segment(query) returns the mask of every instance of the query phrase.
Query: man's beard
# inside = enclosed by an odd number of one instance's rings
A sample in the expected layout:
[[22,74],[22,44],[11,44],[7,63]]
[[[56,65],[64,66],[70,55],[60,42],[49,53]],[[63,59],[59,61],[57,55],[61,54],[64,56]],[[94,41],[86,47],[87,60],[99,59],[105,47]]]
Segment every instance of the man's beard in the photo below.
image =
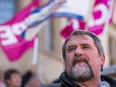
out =
[[[72,65],[73,65],[71,69],[70,68],[70,72],[68,69],[68,74],[71,79],[72,77],[72,79],[77,81],[80,82],[86,81],[92,78],[94,75],[90,65],[89,62],[88,58],[80,57],[76,58],[78,57],[74,58]],[[82,62],[82,63],[81,64],[81,62]]]

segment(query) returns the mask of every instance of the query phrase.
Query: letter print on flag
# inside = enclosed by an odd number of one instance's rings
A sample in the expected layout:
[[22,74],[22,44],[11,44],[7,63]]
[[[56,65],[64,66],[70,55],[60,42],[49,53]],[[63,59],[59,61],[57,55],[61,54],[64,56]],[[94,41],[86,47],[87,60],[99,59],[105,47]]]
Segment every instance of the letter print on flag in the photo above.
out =
[[66,39],[71,33],[73,30],[79,30],[77,29],[84,30],[85,26],[85,22],[82,20],[73,19],[69,20],[69,21],[65,28],[62,29],[60,33],[61,35],[62,36]]
[[18,13],[17,13],[13,19],[5,23],[0,25],[0,47],[2,48],[8,59],[8,60],[12,61],[16,61],[16,60],[20,59],[20,58],[23,54],[24,52],[33,47],[33,44],[34,40],[28,41],[27,41],[22,38],[21,37],[21,33],[26,29],[28,25],[26,24],[28,24],[26,20],[26,17],[31,14],[32,9],[38,7],[38,4],[37,4],[39,0],[35,0],[32,2],[26,7]]
[[95,33],[96,35],[97,33],[97,35],[102,33],[104,28],[105,24],[110,21],[110,16],[109,18],[110,12],[111,4],[113,0],[95,0],[95,2],[91,16],[91,18],[88,24],[88,30]]

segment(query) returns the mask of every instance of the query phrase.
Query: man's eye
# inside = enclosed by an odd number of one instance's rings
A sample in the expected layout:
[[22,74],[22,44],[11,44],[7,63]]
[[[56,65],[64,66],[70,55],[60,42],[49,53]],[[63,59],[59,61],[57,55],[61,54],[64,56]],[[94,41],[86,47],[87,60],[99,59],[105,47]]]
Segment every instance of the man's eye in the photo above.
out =
[[69,52],[75,50],[75,47],[70,47],[70,49],[69,47],[67,51]]
[[90,47],[86,45],[81,48],[86,49]]

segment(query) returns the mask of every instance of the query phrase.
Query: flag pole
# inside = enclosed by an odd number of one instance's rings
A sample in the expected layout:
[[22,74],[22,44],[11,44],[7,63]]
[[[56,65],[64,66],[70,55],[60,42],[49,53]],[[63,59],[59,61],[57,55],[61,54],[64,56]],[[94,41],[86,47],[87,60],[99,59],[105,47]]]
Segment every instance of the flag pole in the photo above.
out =
[[[35,37],[35,39],[34,39],[33,60],[32,60],[32,63],[33,65],[37,65],[38,64],[38,44],[39,44],[39,40],[37,36]],[[39,0],[34,0],[35,2],[37,2],[37,5],[39,6]],[[33,1],[33,0],[32,0]]]
[[33,53],[33,57],[32,64],[37,65],[38,63],[38,48],[39,40],[37,36],[34,40],[34,46]]

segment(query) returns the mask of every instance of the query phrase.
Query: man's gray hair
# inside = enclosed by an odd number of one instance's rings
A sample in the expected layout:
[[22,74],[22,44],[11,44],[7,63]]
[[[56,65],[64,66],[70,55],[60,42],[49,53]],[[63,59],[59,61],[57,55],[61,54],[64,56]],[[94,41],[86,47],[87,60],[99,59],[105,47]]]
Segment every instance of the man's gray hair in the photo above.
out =
[[75,32],[74,30],[68,38],[67,38],[62,46],[62,53],[64,61],[66,58],[66,52],[65,54],[66,50],[66,45],[69,40],[72,36],[85,35],[87,35],[93,38],[96,48],[97,47],[99,55],[104,55],[104,50],[100,39],[94,34],[88,31],[80,30],[75,30]]

